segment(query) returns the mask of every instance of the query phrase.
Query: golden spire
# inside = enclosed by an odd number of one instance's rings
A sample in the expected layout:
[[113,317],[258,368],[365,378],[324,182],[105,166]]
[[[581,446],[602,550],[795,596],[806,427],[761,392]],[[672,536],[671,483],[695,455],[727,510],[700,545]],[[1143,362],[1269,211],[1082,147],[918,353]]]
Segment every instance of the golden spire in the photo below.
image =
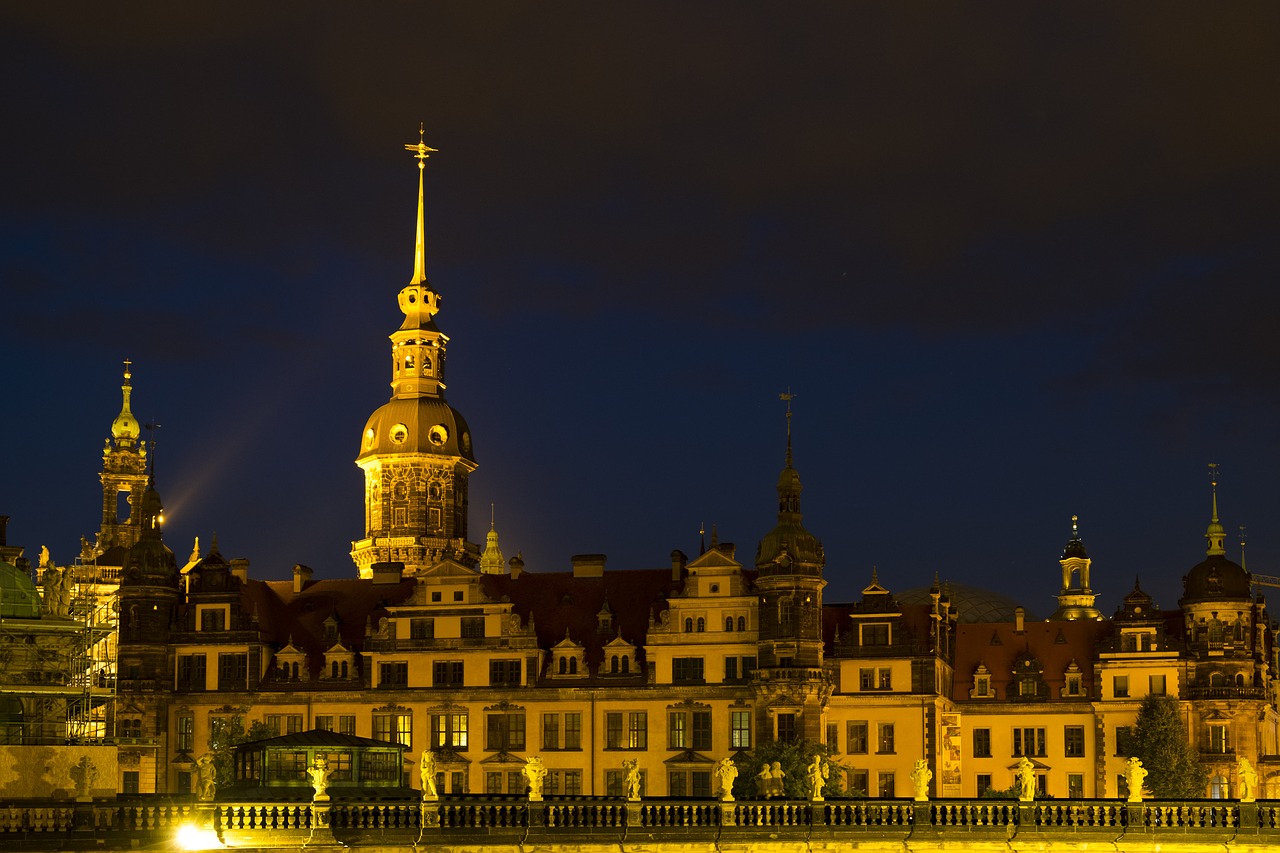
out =
[[414,274],[410,284],[420,284],[426,281],[425,271],[423,174],[425,167],[425,159],[438,150],[426,146],[424,139],[424,124],[420,122],[420,142],[415,145],[404,145],[405,150],[412,152],[418,161],[419,175],[419,191],[416,228],[414,270]]
[[1225,531],[1220,522],[1218,511],[1216,489],[1219,471],[1219,465],[1215,463],[1208,463],[1212,495],[1211,520],[1205,535],[1208,544],[1207,555],[1212,556],[1225,554]]
[[122,397],[122,409],[113,422],[111,430],[112,435],[118,447],[132,447],[140,435],[140,425],[136,418],[131,411],[131,359],[124,359],[124,366],[123,383],[121,387]]

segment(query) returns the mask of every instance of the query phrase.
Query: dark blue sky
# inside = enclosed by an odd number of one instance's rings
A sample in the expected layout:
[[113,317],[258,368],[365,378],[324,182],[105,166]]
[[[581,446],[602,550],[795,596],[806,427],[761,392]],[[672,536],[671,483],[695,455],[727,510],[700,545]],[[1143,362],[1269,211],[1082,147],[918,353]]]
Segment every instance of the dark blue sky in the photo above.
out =
[[5,378],[0,512],[10,515],[9,540],[66,562],[98,524],[100,448],[119,405],[120,360],[135,360],[135,413],[162,423],[157,480],[169,510],[168,543],[181,556],[216,532],[225,555],[249,557],[255,577],[282,577],[299,561],[330,577],[350,575],[349,542],[361,534],[361,477],[353,462],[365,417],[389,395],[388,335],[400,322],[394,296],[411,276],[416,170],[404,148],[427,122],[427,273],[444,300],[438,323],[451,338],[447,397],[471,422],[480,469],[473,478],[473,540],[483,541],[491,501],[507,556],[522,550],[529,571],[564,570],[572,553],[607,552],[611,568],[664,566],[673,547],[696,553],[700,523],[714,524],[748,562],[772,523],[785,428],[778,393],[790,386],[806,523],[826,543],[830,601],[855,599],[873,569],[897,591],[941,578],[1005,590],[1042,615],[1052,609],[1061,548],[1077,513],[1106,613],[1138,576],[1167,608],[1176,602],[1183,573],[1202,558],[1209,500],[1205,463],[1221,462],[1223,524],[1249,526],[1249,568],[1280,575],[1280,365],[1278,10],[1267,6],[1206,9],[976,4],[904,8],[895,4],[394,5],[356,16],[345,5],[55,6],[17,3],[0,11],[0,74],[6,82],[0,253]]

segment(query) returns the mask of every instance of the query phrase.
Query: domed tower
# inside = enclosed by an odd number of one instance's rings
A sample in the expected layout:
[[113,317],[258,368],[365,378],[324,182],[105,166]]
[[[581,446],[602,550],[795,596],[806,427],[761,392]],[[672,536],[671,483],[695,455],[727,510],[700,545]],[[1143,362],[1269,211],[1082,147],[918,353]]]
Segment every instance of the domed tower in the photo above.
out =
[[758,668],[753,684],[758,695],[758,729],[764,741],[797,739],[822,740],[821,715],[832,689],[823,668],[822,593],[826,583],[822,576],[825,560],[822,543],[803,526],[800,508],[801,481],[792,459],[790,393],[781,396],[788,402],[786,458],[777,486],[779,506],[776,526],[760,541],[756,559],[759,614]]
[[479,548],[468,540],[468,477],[477,468],[470,431],[462,414],[445,402],[444,363],[448,339],[434,321],[441,300],[426,278],[424,250],[423,173],[431,149],[421,139],[417,145],[404,146],[418,159],[419,183],[414,272],[410,283],[399,292],[398,305],[405,317],[400,327],[390,335],[393,363],[390,400],[372,413],[365,426],[356,463],[364,471],[365,537],[353,543],[351,554],[361,578],[371,577],[374,562],[401,561],[410,572],[420,571],[448,558],[471,567],[479,560]]
[[1057,610],[1049,617],[1050,621],[1101,620],[1102,615],[1095,606],[1096,597],[1091,588],[1090,581],[1091,560],[1079,535],[1077,516],[1072,516],[1072,534],[1063,551],[1060,563],[1062,570],[1062,587],[1057,597],[1059,604]]
[[124,557],[119,586],[120,617],[118,646],[120,685],[122,691],[138,679],[151,680],[166,671],[166,643],[174,606],[178,605],[180,575],[173,551],[162,540],[163,510],[160,497],[154,487],[149,485],[143,494],[139,509],[139,538]]
[[1184,617],[1188,663],[1186,697],[1192,700],[1194,735],[1215,787],[1233,780],[1236,756],[1246,757],[1256,765],[1259,756],[1258,721],[1269,698],[1269,659],[1265,599],[1253,597],[1249,572],[1225,556],[1225,531],[1219,519],[1216,496],[1217,466],[1211,464],[1212,508],[1206,535],[1206,559],[1192,568],[1184,578],[1184,595],[1178,602]]
[[106,440],[103,452],[103,468],[100,477],[103,489],[102,517],[95,548],[96,554],[100,555],[112,548],[128,548],[138,541],[141,530],[139,508],[147,486],[146,459],[147,454],[146,441],[139,441],[140,423],[131,411],[131,361],[125,360],[124,380],[122,386],[122,409],[112,423],[110,437]]

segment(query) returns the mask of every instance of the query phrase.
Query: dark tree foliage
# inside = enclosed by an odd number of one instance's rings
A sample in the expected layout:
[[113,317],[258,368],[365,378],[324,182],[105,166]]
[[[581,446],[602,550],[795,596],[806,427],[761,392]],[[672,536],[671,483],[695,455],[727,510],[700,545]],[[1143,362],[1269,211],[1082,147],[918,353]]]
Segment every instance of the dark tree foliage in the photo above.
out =
[[1172,697],[1151,694],[1144,699],[1127,743],[1120,743],[1121,751],[1140,759],[1148,773],[1145,785],[1155,799],[1171,799],[1204,798],[1206,789],[1206,773],[1195,750],[1190,744],[1178,701]]
[[208,749],[215,757],[214,765],[217,771],[217,784],[219,788],[230,785],[234,780],[234,751],[236,746],[247,742],[269,738],[274,735],[264,721],[254,721],[246,731],[242,714],[223,717],[214,717],[211,721]]
[[740,754],[734,761],[740,771],[733,788],[735,798],[757,798],[763,795],[759,786],[758,776],[763,765],[778,761],[785,775],[783,781],[787,799],[808,799],[806,769],[816,753],[828,759],[830,775],[824,783],[823,794],[824,798],[834,798],[865,795],[865,792],[846,792],[841,789],[841,767],[829,761],[830,749],[824,744],[801,740],[787,743],[776,742],[760,746],[749,754]]

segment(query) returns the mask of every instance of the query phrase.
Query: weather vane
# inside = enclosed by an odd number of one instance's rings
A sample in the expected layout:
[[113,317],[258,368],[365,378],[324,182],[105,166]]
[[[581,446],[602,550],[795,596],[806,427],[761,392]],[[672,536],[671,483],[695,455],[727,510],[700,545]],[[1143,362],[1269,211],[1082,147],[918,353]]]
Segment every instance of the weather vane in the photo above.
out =
[[435,153],[437,150],[426,145],[424,139],[424,123],[420,123],[420,140],[418,144],[414,145],[404,145],[406,151],[414,152],[414,156],[419,160],[419,169],[425,169],[424,162],[430,153]]

